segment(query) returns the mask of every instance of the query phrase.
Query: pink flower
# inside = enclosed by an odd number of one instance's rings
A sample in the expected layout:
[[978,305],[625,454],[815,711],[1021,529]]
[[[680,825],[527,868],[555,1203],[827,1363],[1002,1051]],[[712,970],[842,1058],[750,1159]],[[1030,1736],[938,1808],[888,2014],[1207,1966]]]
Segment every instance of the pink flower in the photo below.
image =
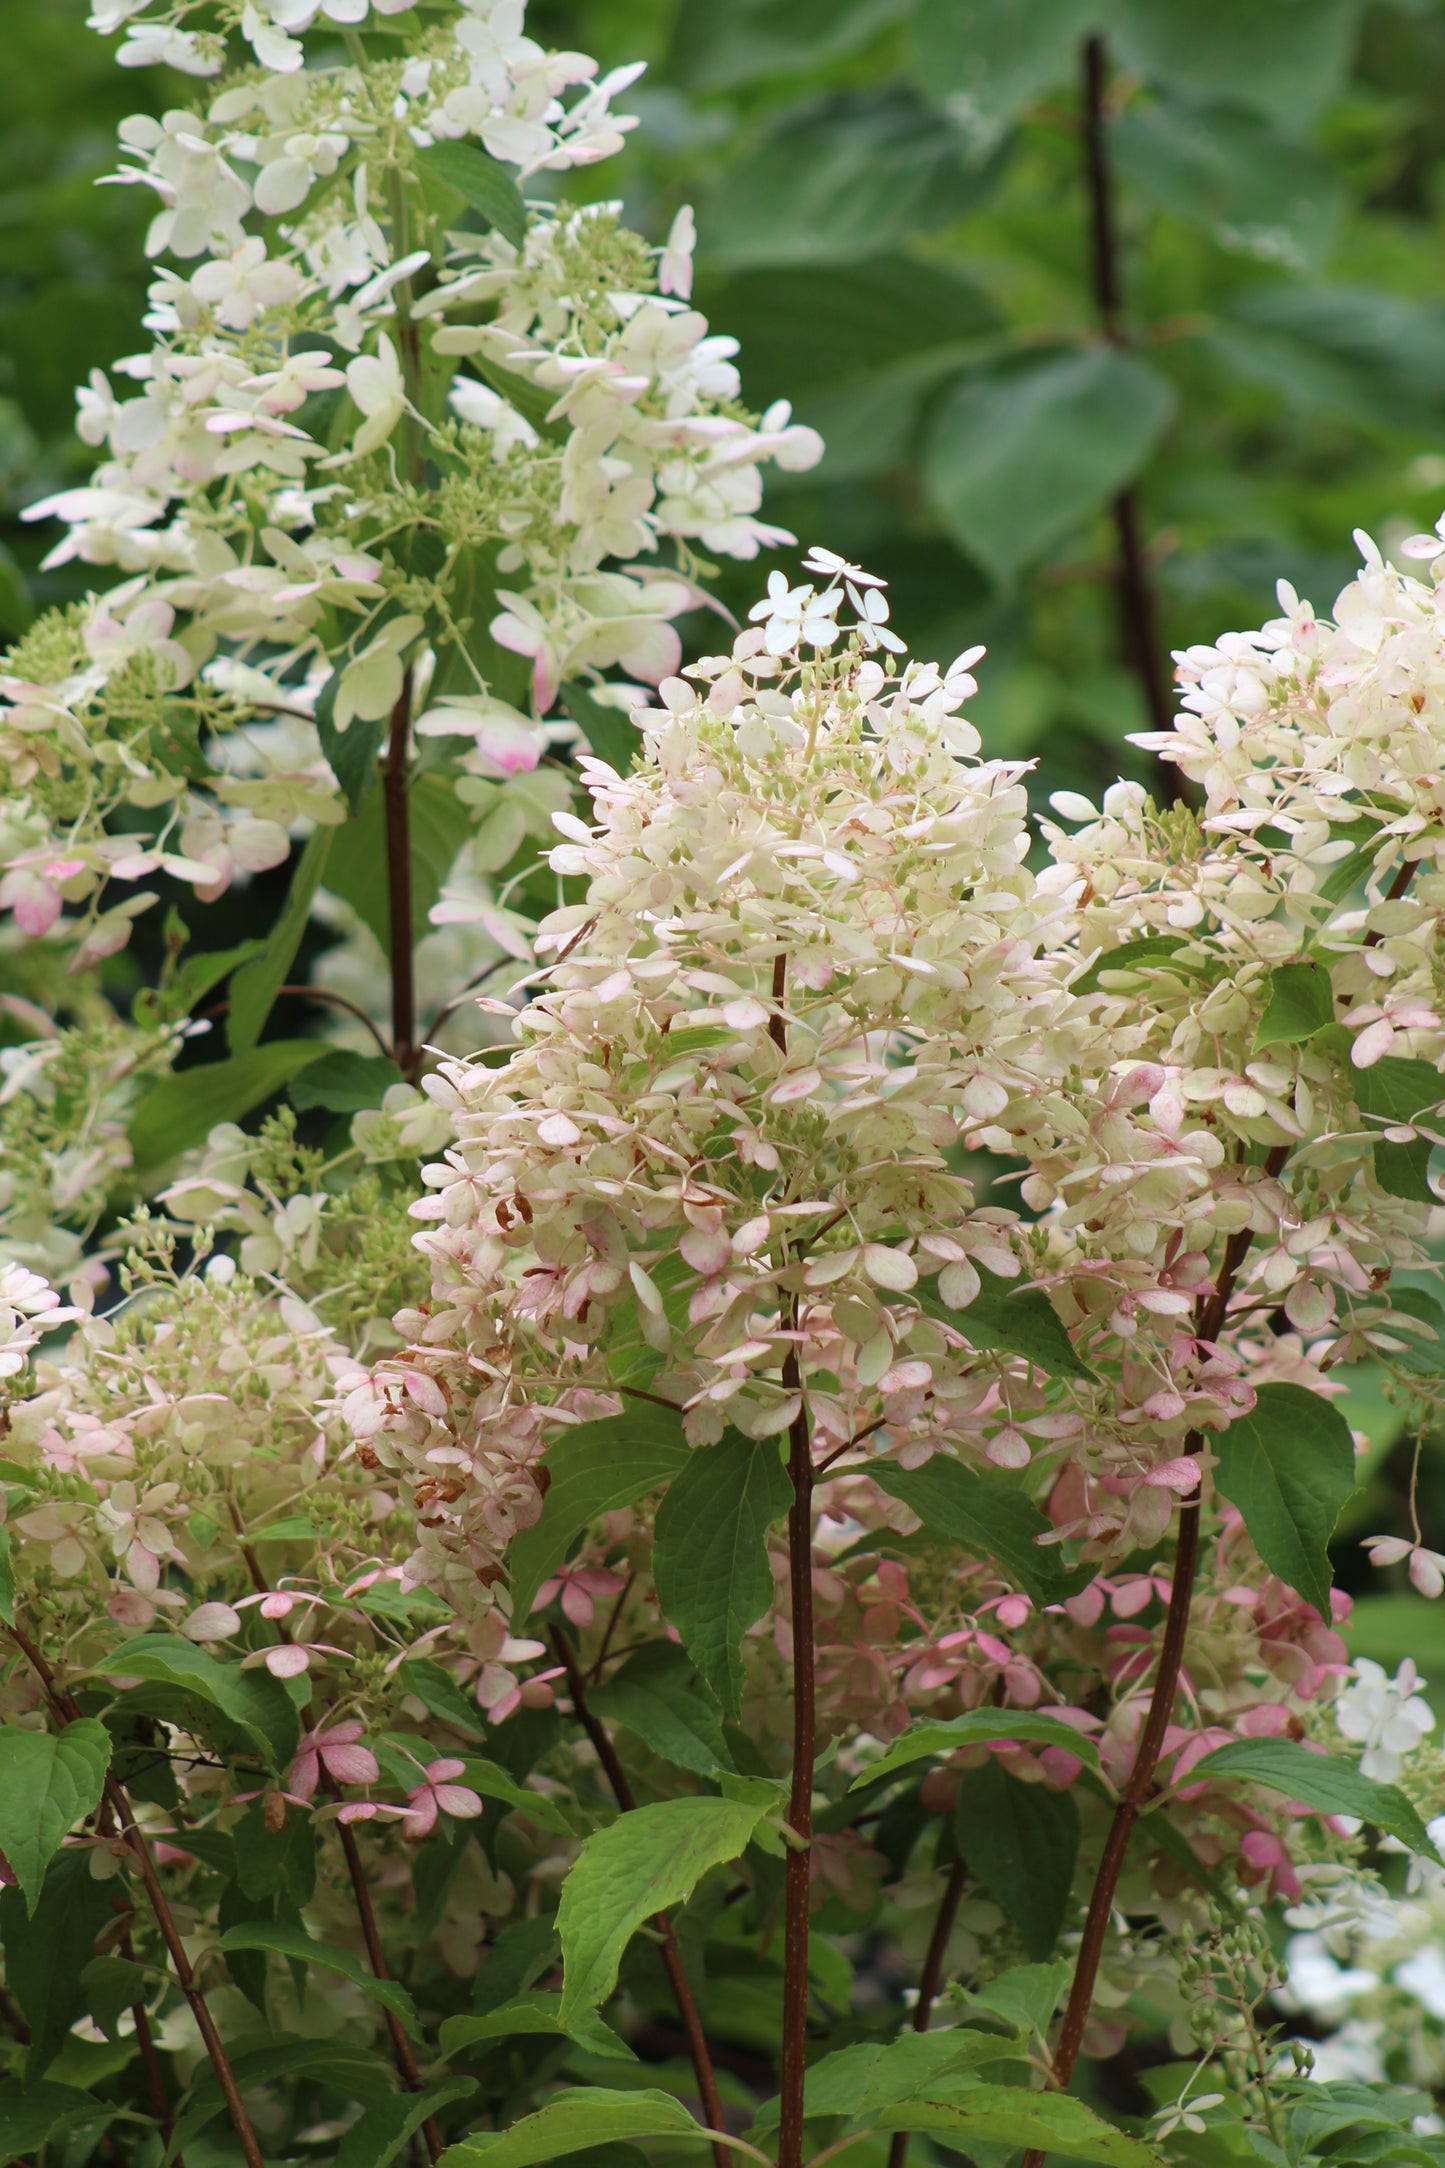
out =
[[415,1842],[429,1835],[435,1827],[439,1810],[459,1819],[474,1819],[482,1813],[482,1799],[473,1789],[449,1781],[465,1773],[465,1762],[445,1757],[428,1764],[424,1772],[426,1781],[409,1794],[406,1813],[402,1821],[402,1835]]
[[304,1735],[297,1755],[288,1773],[288,1783],[293,1794],[307,1802],[314,1796],[322,1771],[336,1784],[369,1784],[377,1781],[379,1773],[377,1761],[369,1749],[358,1744],[364,1727],[359,1720],[347,1720],[328,1731],[315,1730]]
[[565,1567],[541,1586],[535,1600],[535,1608],[540,1610],[560,1592],[563,1615],[578,1629],[590,1628],[595,1616],[593,1597],[605,1598],[619,1594],[625,1585],[622,1578],[606,1569],[594,1566]]

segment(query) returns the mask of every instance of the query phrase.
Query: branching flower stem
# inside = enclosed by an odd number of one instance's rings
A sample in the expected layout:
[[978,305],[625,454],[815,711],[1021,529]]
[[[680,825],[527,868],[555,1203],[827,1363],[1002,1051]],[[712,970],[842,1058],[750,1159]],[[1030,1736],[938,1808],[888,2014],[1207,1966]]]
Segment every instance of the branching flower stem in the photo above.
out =
[[[678,2010],[707,2123],[712,2130],[722,2131],[725,2120],[711,2057],[674,1930],[665,1911],[654,1914],[652,1923],[660,1937],[661,1957]],[[575,1714],[591,1741],[619,1808],[625,1813],[634,1811],[637,1803],[630,1781],[604,1725],[590,1708],[584,1676],[573,1645],[561,1626],[551,1629],[552,1645],[566,1676]],[[730,2168],[729,2147],[719,2140],[712,2147],[716,2168]]]
[[[171,1962],[174,1977],[193,2015],[230,2116],[247,2168],[265,2168],[264,2159],[229,2060],[203,1993],[199,1989],[177,1925],[160,1881],[148,1842],[138,1826],[127,1793],[112,1776],[105,1776],[100,1815],[119,1836],[140,1875]],[[63,1725],[78,1719],[82,1713],[71,1694],[60,1684],[44,1656],[20,1626],[7,1628],[40,1682],[55,1714]]]
[[[1170,1595],[1155,1682],[1130,1773],[1114,1812],[1092,1891],[1069,1997],[1053,2059],[1053,2075],[1060,2088],[1068,2086],[1083,2040],[1113,1906],[1130,1842],[1150,1789],[1172,1715],[1184,1655],[1200,1544],[1201,1490],[1198,1485],[1182,1502]],[[1201,1342],[1213,1343],[1221,1333],[1234,1284],[1253,1236],[1247,1228],[1228,1237],[1213,1293],[1201,1300],[1196,1335]],[[1275,1145],[1267,1155],[1263,1171],[1268,1180],[1280,1174],[1289,1148]],[[1191,1430],[1184,1442],[1186,1456],[1204,1450],[1203,1434]],[[1034,2148],[1025,2154],[1021,2168],[1039,2168],[1046,2155]]]

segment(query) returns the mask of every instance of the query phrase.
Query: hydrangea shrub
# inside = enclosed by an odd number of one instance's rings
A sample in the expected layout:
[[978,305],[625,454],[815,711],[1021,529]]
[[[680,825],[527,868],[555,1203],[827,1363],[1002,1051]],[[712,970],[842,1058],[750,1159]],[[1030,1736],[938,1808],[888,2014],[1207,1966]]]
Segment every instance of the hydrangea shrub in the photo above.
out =
[[[79,395],[94,475],[37,509],[107,584],[28,633],[1,678],[8,1043],[0,1053],[0,1374],[4,1380],[0,1842],[8,2158],[337,2162],[598,2160],[971,2158],[1436,2160],[1427,2088],[1445,2075],[1429,1934],[1445,1899],[1441,1767],[1415,1677],[1348,1661],[1328,1545],[1357,1480],[1349,1366],[1383,1372],[1427,1420],[1445,1380],[1445,1317],[1434,1295],[1442,1086],[1439,538],[1416,538],[1411,575],[1373,549],[1327,623],[1285,588],[1274,623],[1178,657],[1181,713],[1144,742],[1179,782],[1030,807],[1027,765],[986,758],[968,712],[983,654],[911,659],[878,578],[820,545],[771,576],[742,629],[701,618],[714,556],[793,542],[760,518],[762,465],[816,461],[813,432],[740,407],[732,344],[689,306],[690,214],[653,250],[606,204],[569,208],[554,177],[620,149],[628,81],[529,38],[519,5],[282,0],[209,10],[101,0],[95,26],[196,79],[195,108],[126,125],[122,178],[156,193],[150,349]],[[289,869],[267,938],[198,953],[175,906]],[[158,983],[128,994],[117,960],[147,913],[165,918]],[[1360,2005],[1321,2055],[1277,2035],[1295,2011]],[[1389,1533],[1371,1551],[1438,1596],[1445,1561]]]

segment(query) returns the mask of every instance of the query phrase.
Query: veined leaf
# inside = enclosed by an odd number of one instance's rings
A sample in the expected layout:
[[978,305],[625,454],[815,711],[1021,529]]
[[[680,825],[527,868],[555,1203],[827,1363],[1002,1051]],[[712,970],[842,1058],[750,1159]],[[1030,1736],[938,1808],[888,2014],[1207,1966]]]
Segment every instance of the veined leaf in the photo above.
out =
[[530,1612],[538,1587],[565,1559],[575,1536],[604,1513],[632,1503],[674,1477],[691,1457],[682,1433],[680,1412],[639,1401],[621,1415],[577,1427],[549,1447],[544,1464],[551,1479],[540,1519],[514,1539],[509,1551],[514,1621],[519,1624]]
[[599,699],[593,690],[580,680],[568,680],[560,688],[563,707],[582,731],[590,751],[624,777],[629,773],[635,756],[643,747],[642,734],[623,711]]
[[438,141],[416,155],[416,163],[424,177],[433,177],[458,193],[492,225],[514,248],[521,248],[526,238],[526,205],[509,171],[472,142]]
[[1203,960],[1179,953],[1189,947],[1186,937],[1171,935],[1149,935],[1135,938],[1097,956],[1069,986],[1070,994],[1085,995],[1102,990],[1104,974],[1118,974],[1127,977],[1152,970],[1165,969],[1187,975],[1196,975],[1206,968]]
[[1353,1763],[1336,1756],[1315,1753],[1302,1744],[1280,1739],[1235,1740],[1203,1757],[1190,1771],[1190,1783],[1202,1778],[1228,1778],[1265,1785],[1321,1813],[1345,1815],[1374,1825],[1403,1842],[1411,1851],[1439,1861],[1439,1856],[1416,1809],[1396,1786],[1365,1777]]
[[25,2066],[28,2083],[33,2087],[64,2047],[73,2023],[94,2005],[81,1976],[92,1961],[95,1940],[113,1916],[110,1905],[111,1887],[92,1878],[90,1850],[77,1848],[57,1854],[49,1864],[37,1906],[29,1908],[21,1888],[0,1889],[0,1931],[3,1935],[6,1985],[19,2006],[32,2033]]
[[1255,1037],[1254,1052],[1260,1053],[1277,1044],[1301,1044],[1335,1021],[1330,973],[1320,964],[1302,959],[1274,967],[1269,976],[1269,998]]
[[409,1992],[394,1981],[377,1979],[360,1960],[344,1949],[312,1939],[300,1925],[274,1921],[251,1921],[231,1927],[220,1936],[216,1946],[224,1953],[235,1951],[274,1954],[339,1973],[394,2014],[411,2033],[417,2030],[416,2014]]
[[110,2119],[116,2111],[113,2105],[75,2087],[41,2080],[30,2084],[12,2080],[0,2085],[0,2168],[24,2155],[36,2154],[56,2136],[84,2121]]
[[[1429,1062],[1387,1056],[1369,1067],[1349,1072],[1360,1111],[1375,1123],[1406,1126],[1419,1118],[1433,1115],[1445,1096],[1445,1080]],[[1395,1144],[1382,1139],[1374,1145],[1375,1176],[1386,1192],[1420,1203],[1436,1202],[1426,1176],[1432,1147],[1428,1138],[1420,1137],[1410,1144]]]
[[1043,1547],[1037,1539],[1051,1531],[1051,1524],[1028,1498],[1000,1478],[985,1475],[937,1453],[925,1465],[904,1471],[893,1461],[881,1459],[868,1463],[866,1471],[874,1482],[917,1514],[928,1534],[954,1542],[973,1555],[996,1560],[1019,1588],[1041,1604],[1057,1603],[1078,1592],[1097,1576],[1097,1566],[1065,1567],[1057,1547]]
[[221,1061],[202,1065],[165,1077],[142,1098],[131,1117],[127,1131],[137,1166],[143,1170],[158,1168],[203,1141],[215,1124],[238,1120],[278,1092],[308,1064],[321,1058],[328,1050],[323,1040],[273,1040]]
[[593,1712],[607,1722],[633,1731],[652,1752],[705,1778],[732,1767],[719,1712],[706,1687],[699,1682],[692,1657],[669,1641],[656,1641],[637,1649],[608,1680],[588,1693]]
[[727,1799],[696,1797],[669,1800],[635,1809],[587,1839],[564,1882],[557,1918],[564,1959],[564,1978],[560,2022],[569,2030],[576,2013],[604,2002],[615,1984],[622,1954],[634,1931],[650,1916],[685,1899],[708,1871],[741,1855],[765,1809]]
[[443,2020],[439,2037],[443,2054],[449,2057],[468,2047],[519,2036],[534,2035],[570,2038],[587,2052],[616,2060],[637,2062],[636,2054],[590,2009],[575,2013],[565,2028],[560,2021],[561,1995],[536,1991],[523,1994],[485,2013],[457,2015]]
[[742,1645],[745,1633],[769,1607],[775,1590],[766,1547],[768,1530],[787,1513],[793,1492],[774,1437],[754,1440],[729,1431],[718,1444],[693,1451],[674,1476],[656,1518],[653,1567],[660,1607],[728,1715],[740,1715],[743,1678]]
[[970,1869],[1017,1928],[1030,1959],[1042,1963],[1050,1957],[1067,1919],[1080,1841],[1079,1811],[1073,1793],[1021,1781],[1007,1772],[995,1757],[981,1767],[964,1773],[955,1810],[956,1839]]
[[1043,1290],[1021,1282],[1016,1285],[979,1267],[980,1291],[966,1308],[955,1309],[923,1291],[913,1298],[928,1315],[948,1323],[980,1351],[994,1350],[1021,1356],[1048,1375],[1093,1380],[1094,1374],[1078,1355],[1066,1329]]
[[505,2132],[479,2134],[445,2150],[438,2168],[525,2168],[597,2146],[637,2138],[708,2141],[702,2127],[672,2095],[656,2090],[626,2092],[597,2088],[575,2088],[558,2091],[541,2110],[516,2122]]
[[439,2110],[471,2097],[478,2089],[477,2079],[455,2078],[433,2083],[419,2092],[403,2092],[369,2107],[347,2130],[336,2153],[333,2168],[386,2168],[427,2120]]
[[1355,1488],[1355,1458],[1351,1429],[1337,1407],[1302,1386],[1286,1383],[1260,1386],[1254,1408],[1210,1441],[1219,1458],[1214,1477],[1221,1494],[1239,1508],[1262,1563],[1311,1603],[1327,1623],[1330,1617],[1331,1571],[1327,1548],[1342,1509]]
[[243,1670],[238,1662],[223,1660],[180,1636],[157,1633],[119,1644],[105,1661],[104,1676],[173,1685],[210,1703],[232,1722],[246,1730],[276,1767],[289,1761],[294,1754],[300,1733],[295,1708],[283,1685],[263,1669]]
[[99,1803],[111,1754],[111,1740],[102,1723],[84,1717],[53,1733],[8,1725],[0,1727],[0,1843],[33,1918],[49,1864],[65,1838]]
[[1010,2148],[1028,2148],[1067,2158],[1102,2162],[1106,2168],[1160,2168],[1160,2156],[1154,2149],[1105,2122],[1081,2101],[1065,2094],[1036,2092],[1005,2086],[977,2084],[953,2096],[926,2095],[885,2107],[878,2113],[878,2128],[929,2133],[965,2154],[973,2141],[984,2141]]
[[404,1080],[400,1071],[391,1059],[378,1055],[370,1056],[344,1049],[333,1049],[306,1069],[290,1090],[291,1103],[299,1111],[317,1107],[344,1114],[379,1107],[389,1087]]
[[978,1709],[953,1718],[920,1720],[911,1725],[880,1759],[855,1778],[851,1789],[856,1791],[920,1759],[949,1754],[971,1746],[1010,1742],[1060,1747],[1090,1768],[1099,1767],[1098,1748],[1091,1739],[1060,1719],[1040,1712]]
[[[921,2033],[907,2031],[888,2042],[859,2042],[824,2056],[808,2068],[805,2086],[805,2114],[809,2116],[844,2116],[866,2122],[881,2108],[933,2088],[944,2076],[983,2064],[991,2064],[1027,2054],[1022,2031],[1012,2040],[998,2033],[962,2026]],[[773,2098],[760,2109],[754,2128],[759,2135],[774,2131],[779,2119],[779,2101]]]

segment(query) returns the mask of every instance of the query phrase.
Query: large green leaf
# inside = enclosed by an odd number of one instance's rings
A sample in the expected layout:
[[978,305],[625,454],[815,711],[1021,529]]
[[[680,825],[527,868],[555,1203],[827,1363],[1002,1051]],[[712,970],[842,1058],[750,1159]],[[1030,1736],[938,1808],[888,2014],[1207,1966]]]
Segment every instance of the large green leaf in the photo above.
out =
[[563,1562],[575,1537],[604,1513],[631,1504],[674,1477],[691,1457],[682,1433],[680,1413],[645,1402],[633,1402],[623,1415],[583,1425],[563,1436],[548,1449],[544,1464],[550,1479],[540,1519],[513,1541],[508,1554],[515,1621],[520,1622],[530,1611],[539,1585]]
[[669,1641],[655,1641],[635,1650],[609,1679],[589,1692],[591,1710],[606,1722],[630,1729],[652,1752],[705,1778],[731,1766],[718,1709],[706,1686],[699,1683],[693,1658]]
[[1351,54],[1358,11],[1356,0],[1214,0],[1206,7],[1197,0],[1117,0],[1109,10],[1121,58],[1132,68],[1193,95],[1239,102],[1296,131],[1305,130],[1341,85]]
[[32,1917],[36,1912],[48,1866],[68,1833],[93,1812],[101,1798],[111,1753],[111,1738],[101,1723],[88,1718],[72,1722],[56,1733],[7,1725],[0,1727],[0,1850],[5,1854]]
[[679,8],[673,18],[673,42],[668,58],[670,71],[695,90],[711,92],[732,88],[774,73],[812,69],[853,50],[907,13],[908,0],[792,0],[783,8],[774,0],[729,0],[728,6]]
[[1050,1957],[1067,1918],[1080,1840],[1079,1810],[1071,1791],[1056,1792],[1010,1775],[994,1757],[980,1768],[964,1772],[955,1813],[956,1838],[972,1875],[982,1883],[1017,1929],[1030,1959],[1042,1963]]
[[335,833],[331,827],[316,828],[297,861],[283,909],[275,921],[262,953],[237,970],[231,980],[227,1033],[231,1055],[241,1055],[256,1046],[281,985],[286,981],[309,921],[312,904],[323,875]]
[[1044,1291],[1023,1282],[1010,1282],[979,1268],[980,1291],[966,1308],[954,1308],[925,1293],[915,1298],[929,1315],[951,1324],[979,1351],[996,1351],[1022,1356],[1047,1375],[1093,1380],[1094,1374],[1076,1352],[1067,1330]]
[[479,2134],[445,2150],[439,2168],[504,2168],[522,2168],[614,2142],[636,2138],[707,2141],[703,2130],[685,2108],[669,2094],[655,2090],[628,2092],[589,2088],[559,2090],[540,2111],[521,2119],[504,2132]]
[[960,215],[978,200],[983,182],[967,173],[958,136],[938,114],[905,89],[894,87],[878,91],[851,91],[777,113],[758,142],[727,167],[698,209],[699,245],[710,260],[728,266],[843,264],[883,253],[913,231],[935,227]]
[[93,1958],[95,1940],[114,1917],[109,1900],[114,1886],[92,1878],[90,1850],[77,1848],[52,1858],[33,1916],[19,1887],[0,1890],[0,1932],[4,1942],[6,1986],[21,2009],[32,2035],[26,2062],[27,2079],[33,2086],[63,2047],[72,2024],[92,2006],[81,1975]]
[[131,1117],[127,1132],[138,1168],[156,1170],[187,1150],[204,1142],[211,1129],[219,1123],[236,1121],[281,1090],[302,1069],[328,1052],[321,1040],[278,1040],[254,1047],[228,1059],[191,1068],[165,1078],[145,1095]]
[[249,1734],[276,1767],[290,1760],[296,1751],[299,1730],[295,1707],[281,1682],[263,1668],[243,1670],[239,1662],[223,1660],[180,1636],[154,1633],[118,1645],[104,1663],[104,1674],[113,1678],[154,1682],[173,1686],[210,1704]]
[[1133,102],[1115,123],[1110,136],[1111,152],[1120,172],[1155,202],[1210,231],[1224,247],[1303,271],[1320,269],[1331,248],[1346,194],[1339,174],[1313,145],[1283,137],[1266,117],[1234,105],[1201,105],[1185,99],[1166,97],[1154,103]]
[[950,116],[982,147],[992,145],[1009,122],[1044,93],[1072,83],[1079,70],[1081,42],[1108,9],[1109,0],[965,0],[918,0],[914,18],[914,75],[927,96],[946,106]]
[[1340,1757],[1317,1753],[1302,1744],[1280,1739],[1236,1740],[1207,1754],[1189,1770],[1189,1783],[1205,1778],[1227,1778],[1264,1785],[1320,1813],[1344,1815],[1370,1823],[1398,1839],[1412,1851],[1438,1860],[1439,1856],[1414,1806],[1396,1786],[1365,1777],[1355,1764]]
[[878,2128],[929,2133],[960,2152],[970,2153],[976,2140],[1010,2149],[1028,2148],[1067,2158],[1098,2161],[1110,2168],[1159,2168],[1160,2156],[1149,2146],[1106,2123],[1080,2100],[1064,2094],[1038,2092],[997,2085],[976,2085],[952,2095],[927,2095],[883,2107],[877,2115]]
[[[1407,1125],[1422,1116],[1432,1116],[1445,1094],[1445,1080],[1428,1061],[1387,1057],[1366,1068],[1350,1071],[1360,1109],[1374,1124]],[[1375,1174],[1382,1188],[1391,1194],[1428,1205],[1436,1201],[1426,1176],[1432,1147],[1428,1137],[1420,1137],[1406,1145],[1381,1140],[1374,1147]]]
[[0,2168],[24,2155],[35,2155],[50,2141],[81,2122],[111,2118],[114,2106],[74,2087],[45,2081],[23,2084],[13,2080],[0,2085]]
[[1255,1036],[1254,1051],[1258,1054],[1272,1046],[1301,1044],[1334,1022],[1332,987],[1327,969],[1305,958],[1276,966],[1269,974],[1267,1004]]
[[1248,290],[1230,303],[1210,334],[1210,345],[1233,370],[1275,389],[1292,403],[1329,412],[1371,427],[1436,431],[1445,415],[1445,308],[1369,287],[1292,285]]
[[[230,2048],[231,2066],[244,2097],[252,2088],[304,2078],[339,2092],[344,2099],[380,2106],[394,2097],[395,2083],[391,2064],[382,2048],[361,2047],[340,2039],[255,2039],[253,2034],[247,2043]],[[184,2151],[196,2134],[225,2111],[226,2103],[213,2069],[203,2065],[173,2136],[172,2153]]]
[[1019,1588],[1040,1603],[1055,1603],[1079,1591],[1096,1576],[1097,1566],[1066,1567],[1056,1546],[1045,1547],[1038,1539],[1051,1532],[1051,1524],[1031,1501],[1002,1478],[984,1475],[938,1453],[918,1469],[906,1470],[883,1458],[868,1463],[867,1472],[873,1481],[916,1513],[928,1534],[955,1543],[973,1555],[995,1560]]
[[394,1981],[377,1979],[355,1955],[332,1943],[315,1941],[299,1924],[260,1920],[232,1926],[218,1938],[217,1946],[223,1954],[235,1951],[278,1954],[296,1962],[314,1965],[341,1975],[392,2013],[409,2031],[417,2031],[416,2012],[409,1992]]
[[[1130,981],[1136,974],[1162,969],[1182,975],[1192,975],[1202,969],[1202,962],[1180,952],[1189,948],[1185,937],[1176,935],[1141,936],[1099,953],[1070,985],[1070,993],[1082,996],[1104,988],[1105,975],[1119,975]],[[1107,991],[1117,993],[1128,989],[1109,987]]]
[[708,1871],[741,1855],[765,1809],[760,1806],[721,1798],[693,1797],[663,1801],[628,1812],[587,1840],[563,1883],[557,1923],[565,1964],[560,2022],[568,2028],[577,2012],[600,2005],[614,1989],[622,1953],[635,1930],[649,1917],[685,1899]]
[[988,1709],[973,1710],[957,1717],[917,1720],[883,1754],[854,1780],[851,1790],[857,1791],[921,1759],[949,1755],[968,1747],[1007,1743],[1061,1747],[1091,1769],[1099,1766],[1098,1748],[1093,1740],[1060,1719],[1039,1711]]
[[[908,2030],[889,2042],[859,2042],[826,2055],[809,2067],[805,2085],[805,2113],[809,2116],[846,2116],[866,2125],[880,2109],[933,2087],[944,2076],[983,2064],[993,2064],[1024,2053],[1021,2033],[1013,2041],[1002,2035],[964,2026],[920,2033]],[[779,2121],[779,2102],[775,2098],[761,2107],[755,2128],[759,2134],[773,2131]]]
[[511,173],[476,143],[447,140],[436,142],[417,154],[416,163],[424,177],[434,178],[455,191],[515,248],[522,248],[526,235],[527,209]]
[[307,1067],[290,1091],[291,1104],[299,1110],[321,1107],[340,1114],[379,1107],[388,1088],[403,1080],[401,1072],[392,1060],[380,1055],[371,1056],[344,1049],[334,1049]]
[[468,2098],[478,2090],[478,2081],[471,2078],[453,2078],[430,2084],[419,2092],[403,2092],[363,2110],[362,2114],[347,2130],[336,2153],[332,2168],[386,2168],[427,2120],[442,2109]]
[[1328,1544],[1340,1515],[1355,1486],[1355,1455],[1350,1427],[1336,1407],[1305,1387],[1287,1383],[1260,1386],[1253,1411],[1239,1417],[1211,1442],[1218,1457],[1214,1480],[1223,1496],[1237,1506],[1263,1563],[1329,1620],[1331,1577]]
[[1001,584],[1007,584],[1085,523],[1134,478],[1154,450],[1175,408],[1169,382],[1151,364],[1114,347],[1028,360],[1003,372],[961,378],[941,401],[932,420],[924,460],[928,498],[951,538]]
[[675,1475],[656,1517],[653,1569],[660,1607],[726,1712],[735,1718],[741,1713],[744,1635],[770,1605],[775,1590],[767,1550],[768,1530],[786,1514],[793,1494],[776,1437],[754,1440],[729,1431],[719,1444],[693,1452]]
[[566,2029],[560,2021],[561,1995],[532,1991],[482,2013],[457,2015],[444,2020],[439,2033],[442,2054],[450,2057],[465,2048],[521,2036],[537,2036],[572,2039],[587,2052],[615,2060],[636,2062],[637,2056],[601,2020],[593,2009],[574,2012]]

